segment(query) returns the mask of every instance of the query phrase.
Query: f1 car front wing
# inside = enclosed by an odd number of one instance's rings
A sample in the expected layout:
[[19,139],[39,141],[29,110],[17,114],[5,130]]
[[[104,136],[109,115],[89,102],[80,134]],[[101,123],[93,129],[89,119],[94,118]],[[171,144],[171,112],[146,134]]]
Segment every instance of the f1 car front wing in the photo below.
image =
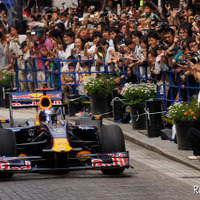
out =
[[11,171],[15,173],[20,172],[30,172],[51,171],[68,171],[72,170],[91,169],[104,169],[108,168],[109,169],[114,168],[118,168],[122,167],[129,168],[129,153],[127,152],[116,152],[114,153],[106,153],[90,154],[84,155],[85,158],[91,160],[91,162],[86,164],[85,166],[78,166],[63,168],[37,168],[36,164],[35,166],[31,165],[31,160],[36,159],[41,159],[43,158],[38,156],[22,157],[0,157],[0,171]]

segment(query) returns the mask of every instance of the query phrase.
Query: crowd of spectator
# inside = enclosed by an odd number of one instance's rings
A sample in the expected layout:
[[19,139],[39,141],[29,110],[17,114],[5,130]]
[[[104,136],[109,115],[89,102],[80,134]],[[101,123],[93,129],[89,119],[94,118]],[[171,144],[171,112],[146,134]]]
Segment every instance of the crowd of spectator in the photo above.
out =
[[[9,26],[6,16],[8,13],[4,10],[1,11],[0,31],[0,69],[6,69],[15,73],[15,59],[17,59],[17,65],[19,69],[18,76],[21,91],[27,91],[27,85],[24,80],[29,79],[28,86],[29,91],[34,91],[36,86],[34,81],[37,76],[38,83],[37,88],[42,87],[42,81],[46,80],[46,72],[48,72],[48,81],[57,84],[60,77],[62,88],[66,95],[74,92],[75,84],[81,84],[90,76],[98,76],[98,73],[88,73],[91,72],[104,72],[106,67],[107,72],[115,76],[119,91],[120,93],[121,85],[125,82],[129,82],[138,83],[138,75],[141,79],[146,76],[153,82],[159,85],[162,79],[161,72],[166,70],[165,77],[165,81],[170,82],[167,70],[174,70],[173,83],[176,84],[178,80],[183,87],[182,99],[188,95],[183,93],[187,75],[190,86],[195,85],[195,81],[200,82],[200,53],[199,49],[200,37],[200,17],[197,6],[194,6],[195,0],[188,4],[183,0],[180,0],[181,8],[172,8],[166,0],[163,6],[159,7],[155,4],[153,0],[144,0],[142,5],[135,4],[133,0],[129,0],[129,5],[122,7],[116,5],[114,0],[105,0],[100,9],[92,5],[84,4],[80,1],[76,8],[55,7],[51,8],[48,7],[42,8],[37,12],[33,9],[23,12],[23,16],[27,21],[28,29],[25,34],[18,34],[18,28],[14,24]],[[27,74],[24,72],[25,64],[28,69],[37,68],[37,74],[30,70]],[[91,62],[85,61],[73,62],[73,60],[95,60]],[[79,87],[80,94],[84,94],[83,88]],[[66,62],[55,62],[58,60],[69,60]],[[178,99],[179,95],[175,92],[174,98]],[[177,78],[176,72],[180,73],[180,79]]]

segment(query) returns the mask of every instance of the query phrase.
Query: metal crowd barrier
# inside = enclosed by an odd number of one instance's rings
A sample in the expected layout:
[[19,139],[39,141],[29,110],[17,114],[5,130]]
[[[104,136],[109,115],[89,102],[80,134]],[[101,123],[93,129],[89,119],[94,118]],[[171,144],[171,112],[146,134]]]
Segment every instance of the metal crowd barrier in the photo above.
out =
[[160,85],[158,87],[157,93],[157,97],[158,99],[163,101],[164,106],[163,110],[167,111],[167,107],[171,104],[175,102],[185,102],[185,103],[189,101],[193,98],[194,98],[198,99],[199,87],[199,83],[197,83],[192,75],[188,76],[185,76],[185,80],[182,80],[181,77],[181,73],[179,73],[173,70],[169,70],[165,71],[162,71],[161,77],[162,77]]
[[[82,85],[77,79],[79,74],[83,73],[87,73],[91,76],[95,74],[109,73],[111,75],[116,76],[115,72],[108,71],[108,67],[105,65],[101,71],[93,71],[92,68],[95,60],[56,60],[44,58],[40,59],[44,64],[47,60],[49,63],[49,67],[51,63],[53,67],[51,74],[48,70],[47,66],[42,70],[45,76],[45,80],[39,80],[37,75],[38,71],[37,66],[39,58],[33,58],[33,59],[25,62],[25,66],[23,69],[18,67],[18,61],[15,62],[16,78],[16,83],[17,91],[20,91],[20,84],[24,83],[26,87],[25,92],[29,92],[29,83],[33,83],[35,88],[38,88],[38,85],[45,82],[48,86],[53,88],[57,91],[61,91],[64,85],[61,80],[62,74],[73,74],[74,78],[74,84],[69,84],[74,87],[74,93],[78,94],[77,86]],[[150,76],[148,71],[148,67],[145,67],[145,71],[143,75],[141,75],[140,65],[138,68],[138,83],[145,82],[149,82],[147,81],[153,82],[157,84],[157,98],[163,102],[163,110],[167,112],[167,107],[172,103],[181,101],[186,102],[191,99],[192,96],[198,97],[199,88],[199,84],[195,81],[191,83],[192,77],[186,77],[185,81],[182,81],[181,78],[180,73],[176,72],[172,70],[162,71],[161,74],[161,80],[157,81],[153,80]],[[76,62],[87,61],[89,66],[89,72],[82,72],[76,73]],[[63,65],[67,65],[65,64],[69,62],[73,62],[74,72],[62,72],[61,70]],[[124,66],[120,73],[126,76],[126,66]],[[20,73],[23,73],[25,78],[20,80],[19,75]],[[33,77],[33,81],[28,78],[31,73]],[[32,67],[28,66],[28,62],[30,65],[30,61],[32,62]]]

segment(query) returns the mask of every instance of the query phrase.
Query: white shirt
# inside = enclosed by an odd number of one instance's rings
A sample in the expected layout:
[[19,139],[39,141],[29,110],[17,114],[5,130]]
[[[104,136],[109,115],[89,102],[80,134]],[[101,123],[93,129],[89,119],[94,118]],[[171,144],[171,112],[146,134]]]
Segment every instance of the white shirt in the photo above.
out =
[[113,47],[114,49],[114,43],[112,39],[111,39],[107,42],[109,43],[109,47]]
[[[105,60],[105,64],[107,64],[107,61],[113,57],[110,53],[111,51],[115,51],[114,47],[109,47],[107,50]],[[109,65],[108,66],[108,72],[113,71],[113,66]]]
[[96,45],[92,45],[88,50],[89,55],[92,57],[95,51],[96,47]]
[[[68,57],[71,56],[72,49],[74,49],[74,43],[70,44],[69,44],[65,50],[66,51],[61,50],[63,51],[58,51],[58,58],[62,60],[67,60]],[[63,67],[61,68],[61,72],[68,70],[68,66],[67,62],[63,61]]]
[[[142,52],[142,50],[141,46],[136,45],[135,49],[133,53],[133,54],[139,58],[140,60],[145,61],[146,59]],[[145,67],[141,66],[140,67],[140,75],[141,77],[145,77]]]
[[8,64],[8,57],[4,55],[5,53],[5,48],[0,42],[0,69],[4,69]]

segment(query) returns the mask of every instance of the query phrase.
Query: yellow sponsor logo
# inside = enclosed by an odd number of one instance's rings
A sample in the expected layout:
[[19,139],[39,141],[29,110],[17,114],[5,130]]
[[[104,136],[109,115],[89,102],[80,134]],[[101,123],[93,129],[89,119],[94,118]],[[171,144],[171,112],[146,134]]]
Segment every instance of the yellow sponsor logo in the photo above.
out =
[[67,139],[59,138],[58,139],[54,139],[53,142],[53,147],[52,149],[56,152],[69,152],[72,148],[69,143]]
[[27,157],[27,155],[22,153],[18,156],[21,157]]
[[89,158],[91,158],[91,156],[84,157],[86,156],[83,155],[90,154],[92,153],[89,151],[81,151],[77,153],[76,157],[79,158],[85,158],[83,159],[78,159],[81,161],[85,161]]

